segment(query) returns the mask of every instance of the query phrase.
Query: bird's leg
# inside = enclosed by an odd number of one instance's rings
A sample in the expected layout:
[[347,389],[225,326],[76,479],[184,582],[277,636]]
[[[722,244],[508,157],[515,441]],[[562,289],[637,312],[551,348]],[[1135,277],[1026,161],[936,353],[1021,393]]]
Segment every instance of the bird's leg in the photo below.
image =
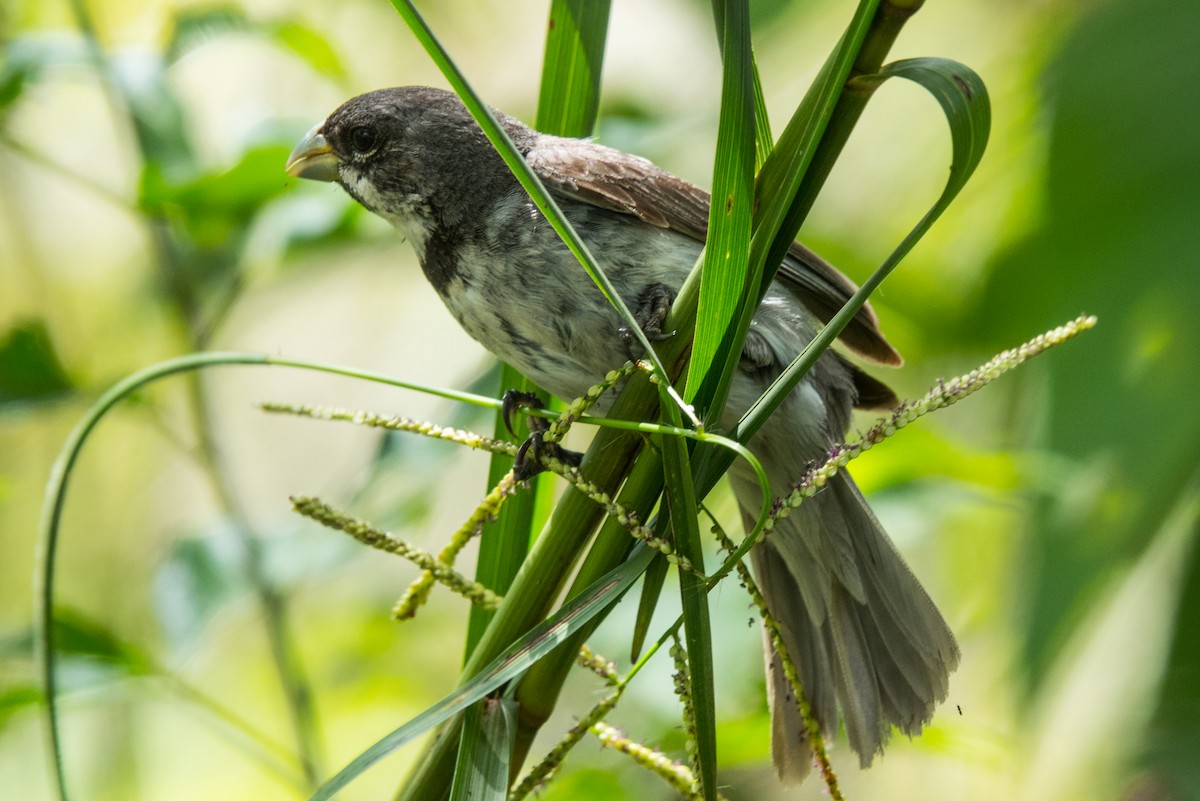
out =
[[[652,342],[665,340],[674,335],[674,331],[664,332],[662,328],[675,297],[675,293],[666,285],[661,283],[653,283],[646,288],[639,299],[639,306],[634,312],[634,319],[647,338]],[[635,361],[644,355],[635,336],[627,326],[621,326],[618,330],[618,334],[622,340],[630,359]]]
[[[516,480],[525,481],[545,470],[542,460],[550,458],[556,459],[572,467],[578,467],[582,460],[582,453],[565,449],[556,442],[546,441],[544,437],[550,425],[543,418],[530,416],[525,419],[531,435],[520,445],[514,458],[513,473]],[[542,407],[542,403],[535,393],[507,390],[502,401],[502,418],[508,431],[515,436],[512,418],[514,412],[520,408]]]

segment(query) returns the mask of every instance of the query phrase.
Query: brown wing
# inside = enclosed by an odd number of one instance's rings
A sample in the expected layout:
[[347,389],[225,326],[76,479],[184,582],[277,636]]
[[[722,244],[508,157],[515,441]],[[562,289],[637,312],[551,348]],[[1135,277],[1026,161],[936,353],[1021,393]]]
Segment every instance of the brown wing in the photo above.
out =
[[[527,154],[527,162],[551,191],[613,211],[634,215],[646,223],[679,232],[703,243],[706,237],[710,199],[709,193],[664,171],[647,160],[588,141],[543,136]],[[857,288],[849,278],[804,246],[794,243],[776,278],[794,288],[805,305],[824,322],[828,322]],[[899,365],[903,360],[882,334],[874,310],[866,303],[840,335],[841,340],[858,355],[880,364]]]

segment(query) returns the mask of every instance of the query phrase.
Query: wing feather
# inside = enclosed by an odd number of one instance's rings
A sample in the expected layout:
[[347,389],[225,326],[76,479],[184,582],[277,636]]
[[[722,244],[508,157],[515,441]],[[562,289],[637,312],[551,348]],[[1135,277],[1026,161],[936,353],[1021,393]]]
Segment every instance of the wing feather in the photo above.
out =
[[[543,136],[526,155],[528,163],[552,192],[616,212],[634,215],[647,224],[676,231],[702,243],[706,238],[710,200],[709,193],[658,168],[650,161],[590,141]],[[793,244],[775,279],[791,289],[822,322],[828,322],[856,290],[856,285],[837,269],[800,243]],[[902,359],[880,331],[878,320],[869,303],[863,306],[839,337],[845,345],[864,359],[888,365],[901,365]]]

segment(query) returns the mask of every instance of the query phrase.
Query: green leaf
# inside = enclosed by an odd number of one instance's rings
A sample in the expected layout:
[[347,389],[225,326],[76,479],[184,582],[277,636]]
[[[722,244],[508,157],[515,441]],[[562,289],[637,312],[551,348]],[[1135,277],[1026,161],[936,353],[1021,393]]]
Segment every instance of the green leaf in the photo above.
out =
[[279,144],[268,144],[247,149],[233,167],[200,175],[178,184],[154,180],[154,171],[147,171],[148,180],[143,181],[140,202],[151,213],[167,214],[180,220],[188,232],[190,240],[204,250],[217,250],[226,246],[240,233],[247,229],[256,213],[268,202],[286,191],[287,183],[279,178],[279,164],[286,160],[289,148]]
[[550,11],[536,125],[537,130],[561,136],[582,137],[591,135],[596,121],[599,102],[600,82],[611,0],[553,0]]
[[[705,377],[706,386],[697,388],[689,384],[688,391],[708,400],[711,415],[722,407],[735,371],[745,336],[758,305],[800,226],[803,216],[796,211],[798,204],[808,211],[799,199],[805,186],[814,198],[828,172],[812,177],[805,183],[809,168],[853,66],[863,66],[861,55],[872,33],[879,0],[862,0],[847,30],[793,116],[778,144],[765,158],[756,184],[752,235],[745,270],[759,282],[757,293],[738,305],[736,324],[725,328],[720,369]],[[698,462],[706,474],[712,469],[705,455]],[[760,156],[767,144],[760,142],[755,149]],[[765,111],[755,108],[755,116],[765,116]],[[840,151],[840,144],[832,150]]]
[[227,531],[212,536],[182,539],[172,543],[169,555],[157,571],[153,585],[156,615],[172,647],[179,648],[194,642],[215,613],[230,600],[242,596],[249,588],[244,573],[242,543]]
[[[598,615],[588,626],[583,627],[548,656],[532,667],[521,681],[517,695],[522,711],[517,744],[519,754],[527,751],[539,726],[550,717],[568,674],[575,664],[580,649],[602,618]],[[569,599],[587,591],[589,587],[626,558],[636,542],[619,520],[609,517],[600,528],[565,597]],[[663,471],[658,451],[647,447],[636,461],[617,498],[619,505],[641,520],[647,520],[662,492]],[[655,534],[665,534],[669,521],[665,515],[656,522]],[[650,564],[662,564],[665,573],[667,561],[659,553]]]
[[1009,407],[1021,420],[1037,409],[1035,433],[1016,447],[1047,452],[1057,465],[1052,486],[1040,481],[1029,488],[1035,499],[1021,543],[1020,657],[1030,701],[1057,684],[1055,668],[1092,606],[1119,575],[1138,560],[1169,512],[1194,491],[1200,428],[1195,399],[1200,395],[1200,372],[1193,368],[1200,349],[1200,269],[1200,239],[1195,232],[1200,213],[1200,153],[1190,132],[1200,129],[1200,63],[1191,44],[1200,25],[1200,5],[1169,0],[1123,0],[1098,6],[1072,27],[1037,86],[1046,119],[1044,175],[1030,185],[1040,199],[1036,225],[988,267],[990,273],[950,335],[984,348],[1014,339],[1014,331],[1036,329],[1049,319],[1084,309],[1101,319],[1085,347],[1047,363]]
[[[631,639],[630,657],[634,662],[640,657],[665,581],[670,566],[665,556],[659,555],[651,564],[645,572],[634,629]],[[664,522],[669,522],[669,516],[662,516],[658,519]],[[661,534],[656,528],[656,537]]]
[[129,111],[144,168],[167,183],[175,184],[194,179],[198,168],[183,107],[167,80],[167,62],[156,55],[127,53],[114,56],[110,63],[110,73]]
[[15,403],[54,400],[69,394],[74,387],[58,357],[46,325],[42,320],[26,320],[8,330],[0,341],[0,406]]
[[1140,756],[1144,765],[1180,792],[1179,798],[1190,797],[1185,794],[1189,787],[1194,798],[1200,787],[1200,766],[1195,757],[1200,751],[1200,728],[1195,724],[1200,717],[1200,639],[1196,635],[1200,619],[1200,526],[1194,518],[1191,522],[1190,542],[1187,547],[1186,574],[1179,600],[1171,646],[1157,708],[1153,714]]
[[[758,179],[754,237],[751,248],[751,262],[763,261],[761,297],[795,237],[812,201],[823,184],[826,175],[809,176],[808,172],[839,104],[848,105],[842,97],[843,87],[856,65],[873,72],[881,62],[863,63],[862,54],[872,33],[880,0],[861,0],[847,29],[793,115],[776,145],[764,163]],[[835,131],[834,142],[825,145],[835,161],[859,114],[852,111],[848,115],[848,124]]]
[[55,638],[57,654],[74,659],[85,659],[129,675],[143,675],[153,672],[151,659],[139,648],[123,640],[101,622],[78,611],[60,607],[55,613]]
[[[710,423],[719,418],[727,391],[740,360],[741,340],[735,336],[731,324],[746,305],[757,307],[757,294],[746,287],[758,288],[759,280],[755,264],[748,264],[754,196],[756,139],[754,72],[750,40],[749,11],[746,0],[713,0],[723,58],[723,79],[712,196],[692,355],[684,395],[686,401],[696,400]],[[703,395],[700,388],[710,381],[709,371],[715,362],[718,378]]]
[[311,801],[323,801],[329,799],[372,765],[401,746],[467,708],[522,673],[594,617],[615,602],[641,574],[652,558],[653,551],[642,546],[624,563],[598,582],[587,592],[569,601],[554,615],[528,632],[489,664],[441,700],[367,749],[326,783],[311,797]]
[[7,724],[10,719],[28,709],[38,707],[44,699],[44,695],[40,687],[34,684],[13,684],[4,688],[0,693],[0,731]]
[[500,698],[486,697],[471,707],[464,716],[454,780],[449,801],[505,801],[508,795],[509,769],[513,747],[517,706],[510,696]]

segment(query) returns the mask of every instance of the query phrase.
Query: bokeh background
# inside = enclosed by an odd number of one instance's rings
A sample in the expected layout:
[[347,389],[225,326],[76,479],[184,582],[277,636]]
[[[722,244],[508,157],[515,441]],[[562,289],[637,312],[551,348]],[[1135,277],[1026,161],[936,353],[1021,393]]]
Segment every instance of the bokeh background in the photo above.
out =
[[[874,299],[885,328],[909,361],[886,378],[909,397],[1083,311],[1099,315],[1099,327],[871,452],[854,473],[958,634],[965,655],[946,703],[921,739],[896,741],[870,771],[860,772],[844,744],[833,751],[846,798],[1200,799],[1200,562],[1197,557],[1200,303],[1200,7],[1182,0],[964,2],[931,2],[907,25],[892,56],[946,55],[972,66],[990,86],[994,123],[989,152],[965,192]],[[29,0],[0,7],[0,796],[39,799],[50,793],[29,627],[37,518],[52,460],[89,403],[121,376],[164,358],[204,349],[249,350],[340,363],[432,385],[495,389],[487,354],[454,326],[394,231],[357,210],[334,186],[301,186],[281,173],[288,149],[347,96],[384,85],[444,82],[385,1],[230,3]],[[324,776],[453,687],[466,611],[445,593],[403,626],[387,614],[415,569],[294,518],[286,497],[314,492],[436,550],[484,493],[484,455],[337,425],[263,415],[258,400],[324,403],[489,428],[485,417],[420,394],[289,370],[240,367],[158,384],[105,419],[84,452],[67,504],[61,560],[64,730],[69,775],[80,799],[303,798],[294,724],[242,553],[246,533],[261,543],[262,569],[283,600],[287,648],[312,696],[312,718],[299,726]],[[706,186],[710,174],[721,78],[709,4],[695,0],[616,1],[608,40],[598,137]],[[946,176],[950,139],[933,100],[893,81],[873,101],[802,234],[805,241],[861,281],[934,201]],[[819,782],[782,792],[771,777],[757,631],[747,602],[732,585],[716,594],[720,747],[730,798],[822,798]],[[431,23],[487,100],[532,121],[548,4],[446,0],[421,4]],[[756,50],[774,126],[779,131],[853,10],[849,2],[755,0]],[[670,798],[661,780],[590,741],[543,798]],[[681,756],[682,741],[666,663],[643,674],[613,719],[633,737]],[[409,747],[370,772],[342,797],[386,798],[417,751]],[[601,697],[598,683],[584,674],[569,685],[557,732]],[[633,610],[619,609],[592,642],[606,656],[623,658]],[[110,67],[103,80],[88,42],[98,43]]]

